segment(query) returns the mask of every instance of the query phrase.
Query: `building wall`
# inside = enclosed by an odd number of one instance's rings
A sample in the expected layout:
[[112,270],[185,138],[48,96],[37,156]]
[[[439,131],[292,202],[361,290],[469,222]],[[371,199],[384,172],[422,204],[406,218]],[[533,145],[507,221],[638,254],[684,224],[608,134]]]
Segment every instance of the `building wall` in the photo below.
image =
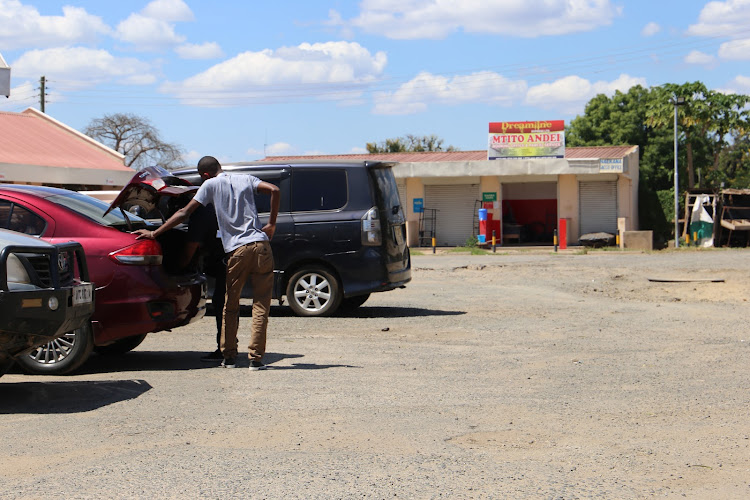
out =
[[406,226],[407,234],[407,243],[410,247],[414,247],[418,246],[419,240],[419,213],[414,212],[414,204],[413,202],[415,198],[420,198],[424,200],[424,184],[421,178],[406,178],[406,200],[403,200],[406,207],[405,215],[407,220]]
[[433,163],[402,163],[394,169],[395,174],[406,181],[405,213],[407,220],[407,241],[410,246],[418,245],[419,214],[413,211],[413,199],[425,197],[425,185],[441,184],[446,185],[479,184],[481,193],[492,192],[497,193],[498,207],[489,210],[493,220],[501,220],[503,203],[509,199],[546,199],[557,196],[557,219],[567,219],[567,244],[577,244],[580,231],[579,181],[594,181],[617,180],[617,216],[625,218],[627,230],[638,230],[638,195],[639,161],[638,147],[631,152],[624,157],[624,173],[599,173],[599,161],[594,159],[548,162],[518,162],[511,160],[502,164],[484,161]]
[[563,218],[567,220],[567,242],[571,243],[578,240],[580,230],[578,180],[576,175],[560,175],[558,179],[558,219]]

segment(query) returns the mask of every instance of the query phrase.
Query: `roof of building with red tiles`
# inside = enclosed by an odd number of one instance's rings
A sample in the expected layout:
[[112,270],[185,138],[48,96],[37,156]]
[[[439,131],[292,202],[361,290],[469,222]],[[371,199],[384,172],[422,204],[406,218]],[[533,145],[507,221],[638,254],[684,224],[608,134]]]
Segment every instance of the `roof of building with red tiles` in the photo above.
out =
[[[404,163],[411,162],[431,162],[476,161],[487,160],[487,150],[477,150],[473,151],[448,151],[426,152],[378,153],[373,154],[367,153],[357,154],[321,155],[282,156],[266,156],[265,161],[286,162],[301,160],[333,159],[358,161],[367,160],[376,160],[395,161]],[[598,146],[594,147],[565,147],[565,159],[580,159],[621,158],[634,151],[637,146]]]
[[102,169],[133,172],[130,168],[124,165],[123,155],[33,108],[30,108],[21,113],[0,112],[0,164],[49,166],[54,167]]

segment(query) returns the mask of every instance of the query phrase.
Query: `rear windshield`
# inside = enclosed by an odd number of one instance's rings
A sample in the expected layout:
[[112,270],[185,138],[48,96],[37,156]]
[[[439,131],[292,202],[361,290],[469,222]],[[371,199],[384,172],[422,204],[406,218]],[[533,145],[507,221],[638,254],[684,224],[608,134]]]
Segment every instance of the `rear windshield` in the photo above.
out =
[[404,217],[396,181],[391,168],[371,168],[369,171],[374,180],[377,191],[376,195],[382,204],[381,209],[386,213],[388,220],[392,222],[403,221]]
[[[47,198],[50,201],[67,208],[93,221],[102,225],[114,227],[128,227],[128,223],[118,208],[105,215],[104,214],[109,207],[107,203],[95,198],[79,193],[72,192],[68,194],[54,195]],[[147,227],[146,221],[134,214],[128,213],[127,217],[134,229]]]

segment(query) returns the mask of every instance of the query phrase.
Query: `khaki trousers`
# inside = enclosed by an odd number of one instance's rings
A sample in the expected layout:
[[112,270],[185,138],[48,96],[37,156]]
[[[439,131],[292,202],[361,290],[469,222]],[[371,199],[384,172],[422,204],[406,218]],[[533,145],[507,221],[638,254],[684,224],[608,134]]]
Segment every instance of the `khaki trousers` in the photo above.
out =
[[240,302],[242,288],[249,277],[253,290],[252,322],[248,356],[251,361],[256,360],[260,361],[265,353],[266,343],[266,333],[272,295],[274,261],[269,241],[259,241],[242,246],[234,250],[230,255],[227,262],[227,274],[225,304],[223,314],[223,324],[221,332],[221,350],[225,359],[236,358],[238,351],[237,335],[239,324]]

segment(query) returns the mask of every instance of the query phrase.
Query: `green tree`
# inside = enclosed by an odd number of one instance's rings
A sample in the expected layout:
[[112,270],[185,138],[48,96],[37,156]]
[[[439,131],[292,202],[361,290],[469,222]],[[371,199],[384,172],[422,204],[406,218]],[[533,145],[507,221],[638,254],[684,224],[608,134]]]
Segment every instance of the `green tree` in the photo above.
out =
[[108,115],[92,120],[83,132],[94,139],[125,155],[125,163],[128,167],[138,170],[150,166],[157,165],[169,169],[185,166],[182,157],[183,150],[178,146],[161,140],[158,130],[145,118],[131,114],[122,114],[118,113]]
[[662,202],[668,198],[665,194],[671,193],[673,178],[671,163],[673,156],[672,136],[669,131],[655,128],[647,123],[646,109],[650,99],[650,90],[640,86],[634,86],[625,93],[618,91],[610,98],[602,93],[591,99],[585,108],[585,114],[572,120],[566,129],[566,145],[572,146],[637,145],[639,149],[640,180],[639,185],[639,219],[642,228],[653,230],[656,242],[665,242],[671,234],[670,216]]
[[698,177],[698,185],[702,187],[704,179],[711,184],[726,176],[720,170],[722,165],[721,160],[724,151],[732,145],[734,137],[742,137],[750,131],[750,113],[747,108],[750,96],[735,94],[727,94],[707,89],[703,83],[699,81],[680,85],[668,84],[653,88],[648,110],[648,123],[655,127],[674,131],[674,98],[681,97],[685,99],[685,104],[677,107],[678,120],[678,132],[683,138],[687,159],[687,187],[694,188],[696,178],[696,164],[702,172]]
[[366,148],[370,154],[379,153],[414,152],[439,151],[456,151],[457,149],[452,146],[443,148],[443,140],[434,135],[417,136],[410,134],[400,137],[387,139],[378,143],[367,143]]

